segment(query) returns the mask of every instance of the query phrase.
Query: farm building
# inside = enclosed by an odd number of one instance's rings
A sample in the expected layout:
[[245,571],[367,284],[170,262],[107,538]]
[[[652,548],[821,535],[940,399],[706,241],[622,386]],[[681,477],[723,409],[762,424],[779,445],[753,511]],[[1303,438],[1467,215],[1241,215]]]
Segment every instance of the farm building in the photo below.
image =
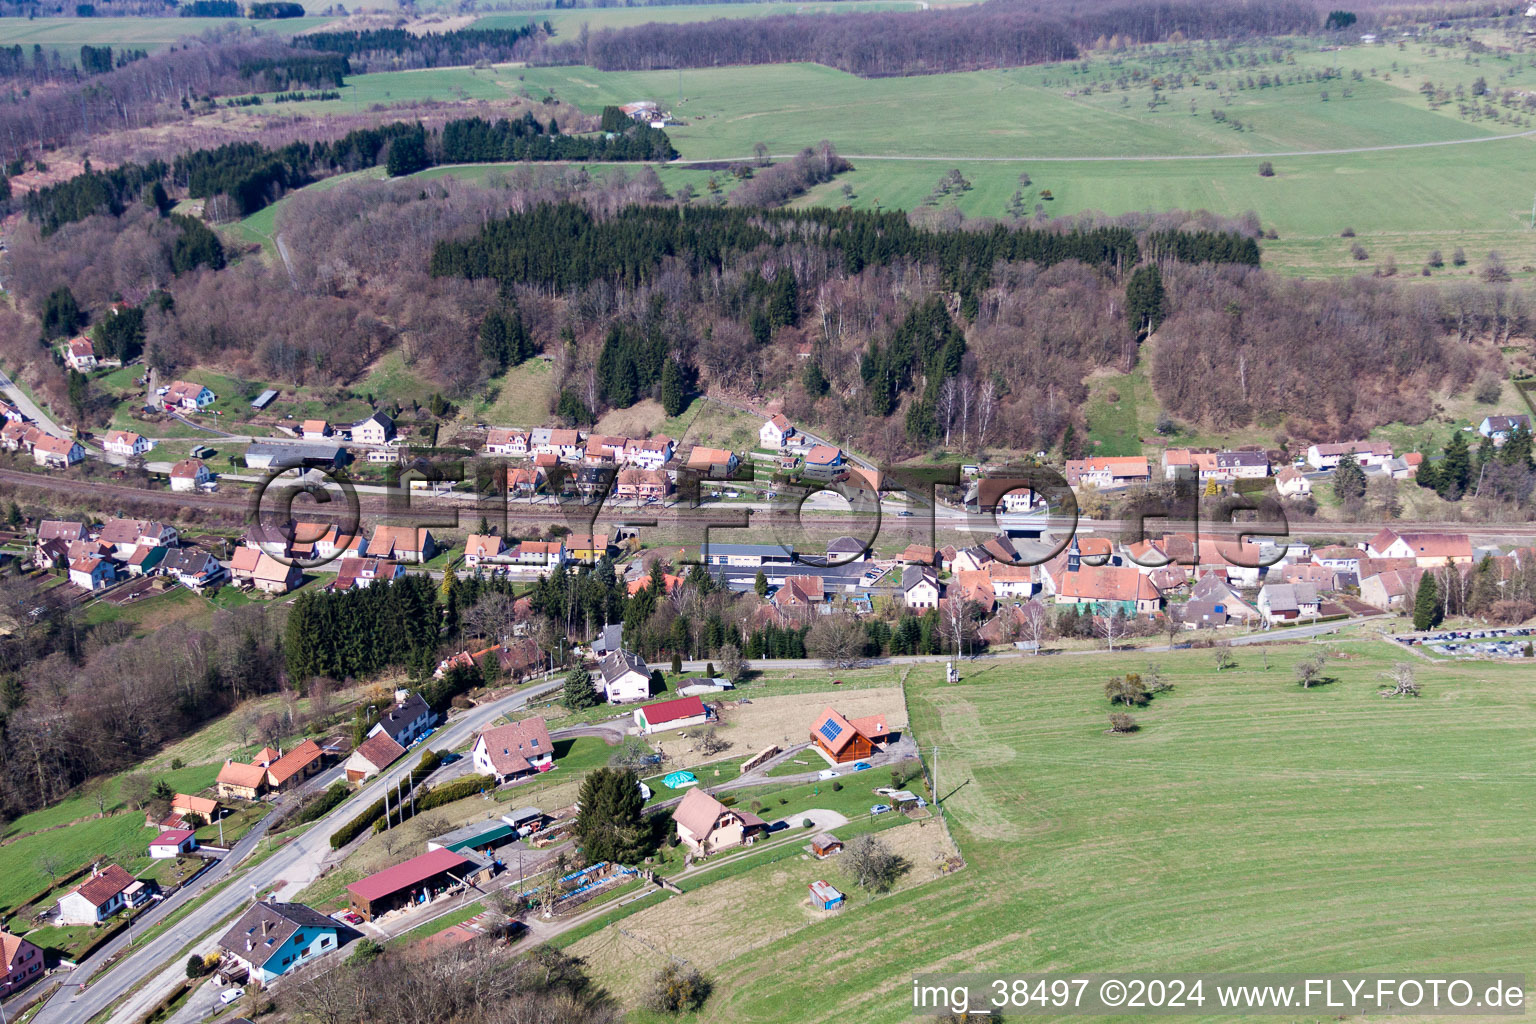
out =
[[709,711],[697,695],[663,702],[636,709],[633,716],[636,725],[647,735],[666,730],[682,728],[703,724],[708,721]]
[[352,883],[347,887],[350,909],[369,921],[402,907],[429,902],[441,894],[488,876],[490,868],[476,856],[440,848],[426,853]]
[[880,750],[879,744],[888,737],[889,731],[882,714],[849,720],[828,706],[811,727],[810,734],[814,749],[834,765],[868,758]]
[[525,808],[516,812],[465,825],[428,841],[427,850],[443,849],[456,853],[470,850],[483,853],[515,841],[523,835],[522,828],[527,826],[530,821],[536,822],[542,819],[542,814],[535,809]]
[[344,765],[346,778],[349,783],[359,783],[377,774],[404,755],[405,749],[382,731],[367,737],[354,751]]
[[824,911],[840,909],[845,903],[845,895],[823,880],[818,880],[809,884],[810,900],[813,908]]
[[842,851],[843,847],[842,841],[828,833],[822,832],[813,837],[810,844],[812,854],[820,859],[834,855]]

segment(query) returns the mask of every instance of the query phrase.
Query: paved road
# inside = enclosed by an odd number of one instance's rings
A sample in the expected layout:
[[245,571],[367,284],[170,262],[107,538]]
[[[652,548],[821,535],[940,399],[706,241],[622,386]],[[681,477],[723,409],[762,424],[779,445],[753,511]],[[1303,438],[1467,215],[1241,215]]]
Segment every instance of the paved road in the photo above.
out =
[[[419,747],[316,824],[187,914],[176,926],[145,945],[81,994],[71,985],[54,997],[34,1019],[41,1024],[81,1024],[104,1010],[139,981],[150,981],[116,1011],[114,1019],[131,1020],[146,1011],[184,975],[184,964],[176,960],[182,948],[238,910],[256,895],[276,890],[284,898],[290,898],[319,875],[330,848],[329,839],[336,830],[403,777],[417,763],[424,748]],[[563,685],[558,679],[530,686],[499,701],[462,714],[436,732],[425,746],[445,752],[468,741],[471,735],[501,715]],[[239,859],[233,854],[226,862],[232,864]],[[249,837],[252,846],[259,837]]]
[[44,430],[57,436],[70,436],[69,432],[60,426],[39,406],[35,403],[4,373],[0,371],[0,391],[3,391],[9,401],[13,404],[26,416]]

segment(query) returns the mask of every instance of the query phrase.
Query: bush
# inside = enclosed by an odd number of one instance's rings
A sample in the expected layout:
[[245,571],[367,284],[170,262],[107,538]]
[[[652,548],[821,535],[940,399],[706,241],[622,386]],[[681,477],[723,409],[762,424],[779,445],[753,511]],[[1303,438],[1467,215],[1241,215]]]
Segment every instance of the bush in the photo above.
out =
[[656,972],[643,999],[643,1006],[652,1012],[672,1015],[695,1012],[701,1008],[710,996],[711,985],[694,966],[669,962]]
[[1363,261],[1367,259],[1369,255],[1367,250],[1359,243],[1357,242],[1350,246],[1350,256],[1357,261]]
[[841,791],[843,788],[841,781],[833,780],[832,784],[832,788],[834,792]]
[[1497,402],[1501,396],[1503,385],[1503,380],[1501,376],[1491,371],[1484,371],[1476,380],[1474,387],[1474,399],[1481,404],[1492,404]]
[[1128,734],[1138,730],[1139,726],[1133,716],[1122,712],[1114,712],[1109,715],[1110,731],[1117,734]]
[[1263,177],[1272,177],[1275,173],[1272,163],[1268,161],[1262,161],[1258,167],[1258,174]]
[[186,976],[188,980],[194,980],[202,976],[205,971],[205,963],[202,957],[194,954],[189,957],[186,966]]
[[1356,237],[1356,233],[1352,226],[1347,226],[1341,233],[1341,237],[1346,238],[1351,238]]
[[330,843],[333,849],[339,849],[346,845],[384,816],[386,804],[384,800],[380,799],[342,826],[331,836]]
[[810,829],[815,827],[813,820],[808,817],[802,820],[802,826],[807,829]]
[[333,784],[322,793],[305,803],[294,817],[293,824],[303,824],[317,819],[328,813],[347,799],[350,791],[346,783],[338,782]]

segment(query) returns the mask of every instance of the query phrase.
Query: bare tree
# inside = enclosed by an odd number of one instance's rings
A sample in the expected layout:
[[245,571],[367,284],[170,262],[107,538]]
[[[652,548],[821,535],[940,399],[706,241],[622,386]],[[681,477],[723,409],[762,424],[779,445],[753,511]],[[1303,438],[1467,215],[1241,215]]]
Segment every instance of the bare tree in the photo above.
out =
[[1404,662],[1397,662],[1388,670],[1381,674],[1391,685],[1383,688],[1379,694],[1384,697],[1404,696],[1415,697],[1420,696],[1420,687],[1416,680],[1414,665]]
[[1297,681],[1305,689],[1324,680],[1325,659],[1323,654],[1318,654],[1303,659],[1296,663],[1294,670]]
[[1026,640],[1034,645],[1034,652],[1037,656],[1043,644],[1051,632],[1051,616],[1045,605],[1040,600],[1032,599],[1021,607],[1019,619],[1021,631]]
[[712,755],[728,749],[731,744],[726,740],[719,736],[714,726],[709,726],[700,733],[695,739],[695,746],[706,756]]
[[1237,662],[1234,654],[1227,647],[1220,647],[1214,653],[1214,660],[1217,673],[1236,666]]
[[108,808],[111,804],[111,794],[107,783],[103,780],[93,785],[91,789],[91,796],[98,809],[99,817],[105,817]]
[[969,429],[975,395],[975,379],[968,374],[961,378],[960,385],[960,409],[962,436],[962,448],[967,447]]
[[1128,620],[1121,612],[1117,611],[1115,613],[1095,616],[1094,621],[1094,631],[1097,636],[1105,641],[1108,649],[1113,651],[1117,640],[1123,639],[1127,633],[1129,624]]
[[984,448],[996,415],[996,386],[990,375],[980,386],[977,403],[977,449]]
[[516,620],[515,613],[515,599],[510,595],[499,592],[489,592],[480,597],[473,605],[464,612],[462,621],[465,629],[473,635],[495,642],[500,642],[511,633]]
[[864,628],[857,618],[851,615],[835,613],[817,616],[806,637],[806,649],[811,656],[827,662],[837,668],[848,668],[862,660],[865,642]]
[[153,782],[147,774],[137,772],[128,774],[122,777],[119,786],[119,796],[135,810],[142,810],[150,800],[153,787]]
[[1184,629],[1184,616],[1183,609],[1170,605],[1166,610],[1163,625],[1171,646],[1179,635]]
[[866,833],[855,838],[846,844],[842,856],[843,862],[859,885],[872,892],[883,892],[889,890],[910,865],[883,841],[874,835]]
[[940,387],[938,398],[938,411],[944,431],[944,446],[950,445],[951,431],[955,420],[956,410],[959,398],[959,389],[955,376],[945,378]]
[[733,683],[738,682],[744,677],[748,669],[748,665],[737,645],[731,643],[723,644],[717,654],[719,671]]

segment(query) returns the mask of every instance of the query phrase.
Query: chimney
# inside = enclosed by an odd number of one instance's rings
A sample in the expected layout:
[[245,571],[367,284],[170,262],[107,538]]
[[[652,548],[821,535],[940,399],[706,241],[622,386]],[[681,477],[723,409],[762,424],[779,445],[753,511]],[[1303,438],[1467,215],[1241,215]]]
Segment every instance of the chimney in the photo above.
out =
[[253,941],[248,937],[246,940],[246,948],[247,952],[252,951],[253,947]]

